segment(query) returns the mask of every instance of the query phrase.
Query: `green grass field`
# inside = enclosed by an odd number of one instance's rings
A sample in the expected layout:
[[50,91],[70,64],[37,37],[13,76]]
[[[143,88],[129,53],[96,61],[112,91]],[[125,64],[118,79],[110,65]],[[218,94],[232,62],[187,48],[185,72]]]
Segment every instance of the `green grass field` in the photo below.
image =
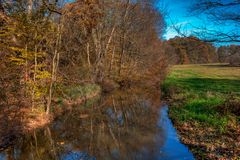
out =
[[172,102],[172,107],[170,110],[170,114],[173,119],[178,122],[193,121],[217,128],[224,132],[228,123],[239,123],[239,115],[234,114],[235,108],[228,108],[236,106],[230,104],[240,104],[240,83],[240,67],[230,67],[226,65],[222,64],[209,64],[207,65],[178,65],[174,66],[170,69],[170,73],[165,82],[162,88],[165,96],[169,97]]
[[194,154],[196,159],[238,159],[240,151],[240,143],[238,143],[240,127],[240,67],[232,67],[222,64],[209,64],[207,65],[177,65],[170,68],[168,77],[167,78],[162,86],[162,90],[164,98],[167,99],[170,107],[170,112],[169,114],[180,136],[182,142],[188,146]]

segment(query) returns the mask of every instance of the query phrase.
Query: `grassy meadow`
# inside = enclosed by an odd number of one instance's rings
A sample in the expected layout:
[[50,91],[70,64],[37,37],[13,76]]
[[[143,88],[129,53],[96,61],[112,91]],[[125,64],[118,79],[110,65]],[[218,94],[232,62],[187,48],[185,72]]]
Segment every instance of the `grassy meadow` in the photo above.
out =
[[[240,144],[234,144],[233,148],[234,152],[230,154],[227,150],[224,150],[224,146],[218,146],[223,144],[227,145],[231,141],[227,141],[223,138],[227,138],[231,137],[240,138],[240,132],[239,128],[240,116],[240,67],[231,67],[225,64],[206,64],[202,65],[177,65],[171,67],[169,75],[165,81],[162,89],[164,96],[170,102],[170,115],[180,133],[182,140],[191,146],[196,149],[192,151],[202,158],[220,158],[224,157],[233,158],[237,157],[240,152],[236,147]],[[222,147],[222,151],[216,151],[218,147]],[[213,137],[209,136],[208,134],[213,135]]]

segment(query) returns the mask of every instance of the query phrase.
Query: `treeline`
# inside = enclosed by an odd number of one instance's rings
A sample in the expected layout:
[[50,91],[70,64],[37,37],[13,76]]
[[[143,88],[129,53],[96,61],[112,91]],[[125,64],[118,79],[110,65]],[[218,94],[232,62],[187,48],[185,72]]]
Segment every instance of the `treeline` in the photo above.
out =
[[217,52],[219,59],[220,62],[223,63],[229,63],[233,66],[240,66],[240,46],[238,45],[232,45],[228,46],[222,46],[218,48]]
[[164,47],[165,45],[165,52],[169,54],[168,55],[169,63],[174,64],[192,64],[209,63],[218,62],[218,57],[216,52],[216,48],[210,43],[205,42],[195,37],[191,36],[189,37],[176,37],[169,40],[165,42]]
[[138,81],[143,80],[152,85],[158,84],[163,79],[165,74],[166,64],[162,43],[160,38],[165,28],[164,15],[154,7],[156,2],[152,0],[139,0],[135,1],[127,0],[80,0],[70,3],[68,1],[48,0],[27,0],[5,1],[0,0],[0,71],[0,105],[4,107],[7,106],[26,106],[34,108],[39,107],[44,107],[47,114],[50,112],[53,98],[62,93],[62,87],[69,85],[80,85],[86,83],[101,83],[105,81],[113,81],[120,84],[127,81]]
[[232,66],[240,66],[240,47],[239,45],[235,45],[223,46],[217,47],[210,43],[201,40],[196,37],[191,36],[189,37],[176,37],[169,40],[163,42],[163,46],[164,50],[167,55],[168,63],[171,64],[192,64],[211,63],[227,63]]

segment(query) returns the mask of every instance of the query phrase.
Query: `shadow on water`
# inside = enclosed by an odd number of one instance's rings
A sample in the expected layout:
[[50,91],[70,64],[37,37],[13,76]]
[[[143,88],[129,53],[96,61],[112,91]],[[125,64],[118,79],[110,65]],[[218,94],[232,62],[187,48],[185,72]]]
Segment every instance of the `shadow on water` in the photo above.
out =
[[[22,122],[24,114],[17,107],[10,104],[8,105],[12,107],[0,107],[0,151],[4,150],[4,149],[8,148],[9,145],[13,145],[16,140],[21,136],[21,131],[22,131],[24,127]],[[1,154],[0,156],[0,160],[1,160]]]
[[187,147],[180,143],[175,130],[168,116],[167,106],[160,107],[159,93],[147,92],[130,91],[117,91],[109,95],[103,96],[95,102],[89,102],[84,105],[78,106],[59,117],[50,126],[37,130],[33,133],[23,137],[12,147],[0,153],[0,160],[16,159],[17,160],[52,160],[56,159],[61,160],[96,160],[94,159],[106,160],[110,159],[117,160],[142,160],[170,160],[185,159],[189,160],[194,159]]

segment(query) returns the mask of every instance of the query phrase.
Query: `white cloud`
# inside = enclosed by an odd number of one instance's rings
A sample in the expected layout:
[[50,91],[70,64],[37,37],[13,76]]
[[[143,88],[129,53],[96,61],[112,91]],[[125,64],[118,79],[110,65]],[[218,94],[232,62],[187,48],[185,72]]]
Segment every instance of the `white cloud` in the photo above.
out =
[[190,21],[182,21],[184,22],[180,22],[173,24],[170,25],[169,23],[169,27],[168,27],[165,35],[164,36],[166,40],[167,38],[167,40],[175,37],[176,36],[180,36],[176,30],[176,28],[178,28],[182,30],[187,31],[186,33],[188,36],[189,32],[190,34],[189,29],[187,29],[190,24]]
[[175,30],[171,29],[172,30],[167,30],[166,34],[164,36],[166,40],[168,40],[172,38],[174,38],[174,37],[179,35]]

